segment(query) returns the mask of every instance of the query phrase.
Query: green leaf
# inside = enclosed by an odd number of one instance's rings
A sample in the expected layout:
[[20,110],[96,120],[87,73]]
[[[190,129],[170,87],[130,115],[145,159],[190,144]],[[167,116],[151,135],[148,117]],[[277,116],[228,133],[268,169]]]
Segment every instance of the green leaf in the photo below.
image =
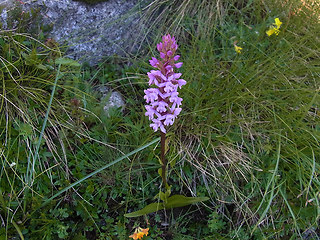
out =
[[159,196],[162,201],[166,202],[166,194],[161,191],[160,190]]
[[171,168],[173,168],[175,166],[177,158],[176,157],[169,162]]
[[19,127],[20,135],[27,136],[31,136],[32,134],[32,126],[30,125],[31,124],[21,123]]
[[[162,178],[162,167],[158,169],[158,173],[161,178]],[[167,177],[168,173],[167,169],[166,168],[165,177]]]
[[45,71],[48,70],[46,66],[42,64],[39,64],[35,66],[37,67],[37,68]]
[[126,217],[138,217],[144,215],[161,210],[165,208],[162,202],[158,202],[160,203],[152,203],[143,208],[143,209],[130,213],[123,215]]
[[168,209],[173,208],[186,206],[191,204],[206,201],[210,199],[207,197],[186,197],[182,195],[173,195],[167,199],[167,204],[166,202],[165,208]]
[[172,186],[167,186],[167,188],[166,192],[164,192],[160,191],[153,199],[159,199],[166,203],[167,202],[167,198],[171,195],[171,190]]
[[186,197],[182,195],[174,195],[168,198],[167,197],[167,202],[166,204],[159,202],[161,203],[152,203],[143,208],[143,209],[130,213],[123,215],[126,217],[137,217],[148,214],[154,212],[164,209],[169,209],[173,208],[186,206],[191,204],[209,200],[209,198],[207,197]]
[[162,199],[160,200],[163,200],[166,204],[167,202],[168,197],[171,195],[171,187],[173,186],[169,186],[167,185],[166,189],[167,189],[165,193],[164,194],[164,200]]
[[57,59],[56,59],[55,63],[58,64],[72,66],[77,67],[81,66],[77,61],[67,58],[59,58]]

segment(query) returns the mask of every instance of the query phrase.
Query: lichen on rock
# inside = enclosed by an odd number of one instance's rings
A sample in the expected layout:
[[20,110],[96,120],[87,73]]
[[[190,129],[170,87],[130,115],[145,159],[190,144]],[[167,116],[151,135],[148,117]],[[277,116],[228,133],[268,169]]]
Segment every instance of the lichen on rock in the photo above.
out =
[[110,0],[72,0],[74,1],[83,2],[88,4],[92,4],[92,5],[97,3],[109,1]]
[[137,16],[134,9],[139,0],[110,0],[97,3],[92,5],[77,1],[69,0],[23,0],[23,4],[13,0],[7,0],[1,3],[2,9],[0,7],[0,17],[4,26],[14,6],[19,6],[24,11],[31,11],[31,9],[39,9],[42,18],[41,22],[34,24],[45,25],[51,25],[53,29],[49,32],[49,36],[54,39],[62,45],[66,45],[68,50],[67,53],[71,58],[94,65],[98,63],[104,56],[110,56],[115,54],[123,56],[135,50],[135,43],[139,42],[139,32],[141,31]]

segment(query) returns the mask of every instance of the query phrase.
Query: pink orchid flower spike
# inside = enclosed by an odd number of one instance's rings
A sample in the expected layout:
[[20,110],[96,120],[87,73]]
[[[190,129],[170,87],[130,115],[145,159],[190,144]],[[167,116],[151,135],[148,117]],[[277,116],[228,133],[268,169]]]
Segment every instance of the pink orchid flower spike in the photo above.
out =
[[179,97],[177,90],[187,83],[185,80],[180,78],[182,74],[180,73],[175,73],[174,70],[180,68],[183,63],[181,62],[175,63],[179,60],[180,56],[175,54],[178,47],[174,37],[172,37],[168,34],[162,37],[162,41],[157,46],[157,50],[159,51],[161,60],[159,60],[153,57],[149,61],[151,66],[158,70],[152,70],[148,72],[149,84],[150,86],[154,85],[154,88],[150,88],[144,91],[147,104],[145,107],[147,111],[145,114],[152,122],[150,125],[154,131],[160,130],[161,132],[166,133],[166,129],[165,127],[173,124],[175,119],[181,111],[181,103],[183,99]]

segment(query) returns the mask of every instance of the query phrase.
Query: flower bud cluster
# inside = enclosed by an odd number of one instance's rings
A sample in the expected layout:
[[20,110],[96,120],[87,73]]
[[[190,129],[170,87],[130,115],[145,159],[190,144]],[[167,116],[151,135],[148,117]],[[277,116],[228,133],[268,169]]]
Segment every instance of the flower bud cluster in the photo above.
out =
[[174,73],[174,69],[182,66],[182,62],[174,63],[179,60],[180,56],[175,54],[178,47],[174,37],[171,37],[169,34],[162,37],[162,42],[157,45],[157,49],[160,53],[160,58],[163,60],[159,60],[153,57],[149,61],[152,66],[159,70],[152,70],[148,73],[149,85],[155,85],[155,87],[145,90],[145,98],[148,105],[144,106],[147,110],[145,114],[152,122],[150,125],[154,131],[160,130],[161,132],[166,133],[165,126],[172,125],[176,117],[178,116],[182,109],[180,108],[182,100],[182,98],[178,97],[179,93],[176,91],[182,86],[186,84],[186,80],[180,79],[182,73]]

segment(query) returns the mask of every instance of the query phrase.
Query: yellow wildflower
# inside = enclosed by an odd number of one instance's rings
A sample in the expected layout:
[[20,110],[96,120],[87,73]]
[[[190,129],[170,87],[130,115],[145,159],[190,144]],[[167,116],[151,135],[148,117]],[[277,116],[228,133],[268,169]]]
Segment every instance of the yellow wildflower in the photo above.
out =
[[240,54],[242,49],[244,49],[234,44],[235,51]]
[[133,234],[128,237],[133,238],[133,240],[142,239],[144,235],[147,236],[148,234],[149,228],[144,229],[139,227],[135,230],[134,234]]
[[275,25],[278,30],[282,24],[282,22],[278,19],[280,18],[275,18],[275,22],[274,25]]
[[280,31],[276,28],[274,27],[272,28],[271,28],[267,31],[266,32],[267,35],[270,36],[273,34],[274,34],[278,35]]
[[280,31],[279,29],[282,24],[282,22],[278,19],[280,18],[275,18],[275,22],[274,22],[272,27],[270,27],[270,29],[266,31],[266,33],[268,36],[272,36],[270,35],[274,34],[278,35]]

